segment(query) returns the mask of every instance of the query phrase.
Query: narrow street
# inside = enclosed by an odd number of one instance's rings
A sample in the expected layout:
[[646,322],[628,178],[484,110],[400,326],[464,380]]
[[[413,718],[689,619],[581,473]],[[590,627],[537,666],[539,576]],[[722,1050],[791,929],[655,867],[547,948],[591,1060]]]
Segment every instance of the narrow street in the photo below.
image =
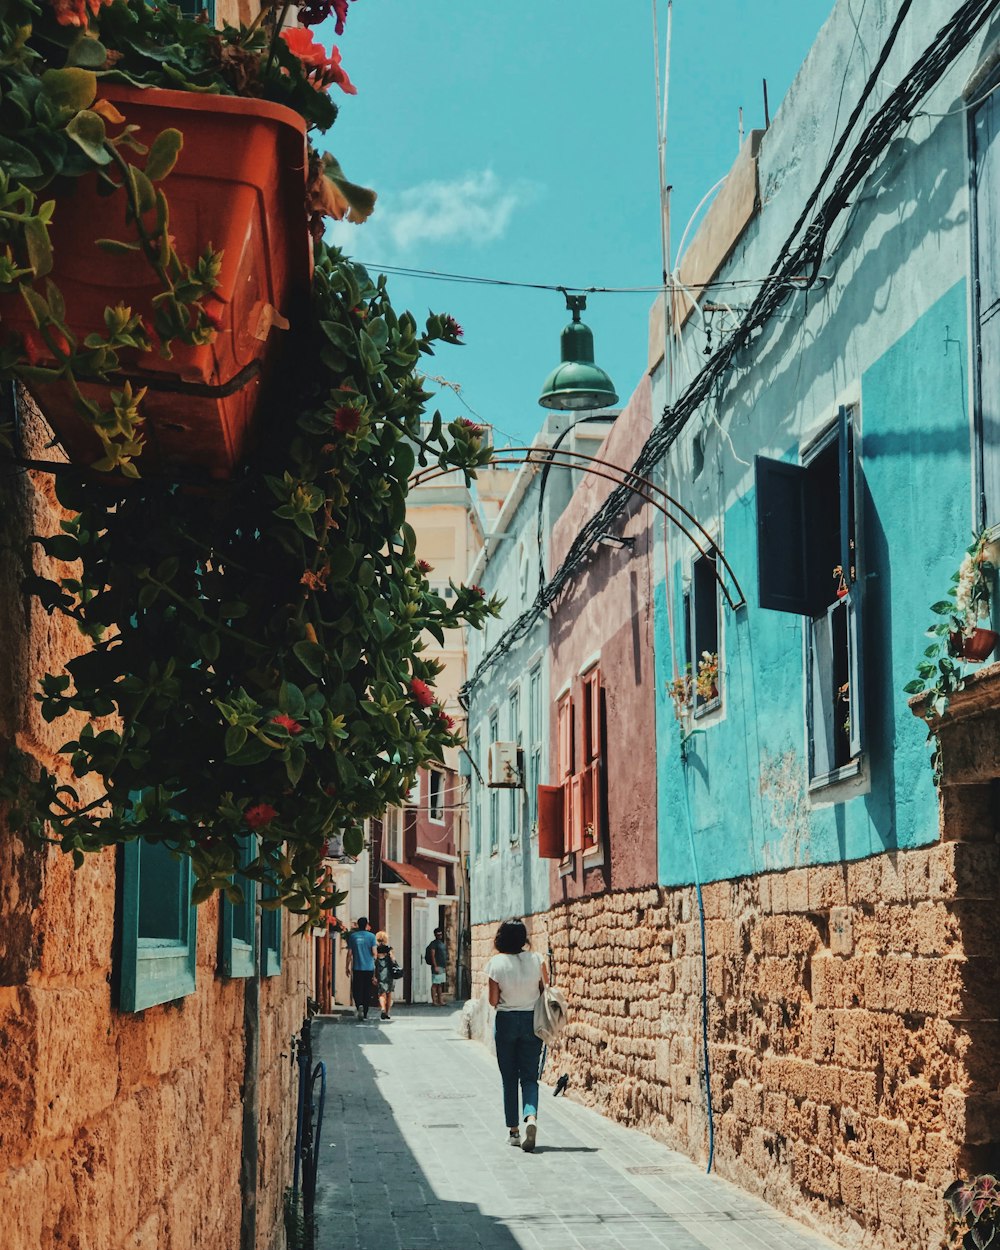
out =
[[508,1147],[500,1106],[500,1084],[494,1061],[483,1046],[457,1036],[458,1008],[402,1007],[392,1024],[360,1023],[346,1015],[319,1022],[314,1029],[315,1057],[326,1062],[329,1080],[317,1190],[318,1246],[323,1250],[641,1250],[829,1250],[832,1244],[659,1144],[642,1132],[626,1129],[542,1087],[538,1146],[533,1156]]

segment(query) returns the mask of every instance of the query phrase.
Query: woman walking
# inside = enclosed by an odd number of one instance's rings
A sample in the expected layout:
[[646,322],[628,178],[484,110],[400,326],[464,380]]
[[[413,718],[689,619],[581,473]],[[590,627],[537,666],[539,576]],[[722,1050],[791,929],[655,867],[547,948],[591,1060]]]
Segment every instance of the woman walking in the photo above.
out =
[[391,1011],[394,982],[393,973],[394,959],[387,932],[383,930],[376,933],[376,946],[375,969],[382,1020],[391,1021]]
[[[530,1152],[535,1148],[537,1132],[538,1080],[542,1041],[534,1034],[534,1005],[547,981],[547,970],[540,956],[526,949],[528,943],[526,927],[519,919],[502,923],[495,937],[496,954],[489,960],[486,969],[489,980],[489,1003],[496,1008],[495,1034],[497,1059],[502,1079],[504,1111],[509,1134],[509,1144]],[[520,1136],[519,1087],[521,1107],[526,1124],[523,1143]]]

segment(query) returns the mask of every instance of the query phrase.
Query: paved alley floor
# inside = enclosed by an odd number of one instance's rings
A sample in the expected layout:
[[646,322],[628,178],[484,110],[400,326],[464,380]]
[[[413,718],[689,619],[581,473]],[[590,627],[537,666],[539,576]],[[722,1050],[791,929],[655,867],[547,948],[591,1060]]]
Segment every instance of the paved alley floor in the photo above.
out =
[[507,1145],[496,1062],[483,1045],[457,1037],[458,1008],[401,1007],[392,1023],[358,1022],[351,1016],[325,1018],[314,1024],[314,1054],[327,1064],[328,1086],[317,1187],[318,1250],[741,1250],[830,1250],[831,1244],[638,1131],[624,1128],[543,1088],[540,1097],[538,1147],[530,1156]]

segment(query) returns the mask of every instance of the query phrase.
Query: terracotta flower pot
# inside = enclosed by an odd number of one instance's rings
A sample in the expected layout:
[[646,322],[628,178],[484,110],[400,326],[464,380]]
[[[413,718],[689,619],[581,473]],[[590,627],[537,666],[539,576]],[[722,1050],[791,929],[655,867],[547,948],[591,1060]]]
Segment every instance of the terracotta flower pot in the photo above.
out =
[[975,662],[982,662],[988,658],[996,648],[1000,636],[997,632],[990,629],[977,627],[969,637],[957,631],[951,633],[949,638],[951,651],[956,656]]
[[[225,479],[240,461],[260,391],[280,352],[281,331],[273,326],[295,318],[307,306],[312,262],[304,203],[307,161],[304,119],[290,109],[264,101],[167,90],[106,85],[100,93],[140,130],[137,137],[148,145],[164,128],[180,129],[185,142],[175,167],[163,184],[170,210],[170,231],[180,258],[190,264],[209,246],[223,254],[214,310],[220,322],[214,342],[200,347],[174,346],[171,360],[157,352],[120,352],[121,376],[148,390],[142,405],[146,445],[138,467],[145,476],[156,472]],[[124,303],[147,317],[159,286],[155,273],[141,255],[110,253],[96,246],[96,238],[133,239],[125,220],[125,195],[100,196],[96,174],[84,176],[57,205],[51,233],[54,255],[53,279],[66,300],[66,322],[79,340],[104,328],[104,307]],[[85,463],[98,458],[99,446],[63,383],[31,385],[32,392],[72,459]],[[0,299],[0,315],[6,327],[23,332],[33,327],[19,294]],[[104,389],[88,384],[83,393],[96,399]]]

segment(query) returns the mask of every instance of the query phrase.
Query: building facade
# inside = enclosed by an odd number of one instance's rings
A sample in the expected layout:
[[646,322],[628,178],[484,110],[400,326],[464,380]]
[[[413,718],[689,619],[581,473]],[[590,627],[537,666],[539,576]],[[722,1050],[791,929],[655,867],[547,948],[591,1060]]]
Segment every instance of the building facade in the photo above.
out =
[[[601,455],[639,465],[674,499],[673,522],[620,512],[615,535],[637,535],[633,549],[596,552],[552,606],[548,628],[550,785],[582,778],[544,912],[524,903],[536,941],[547,942],[575,1013],[549,1068],[569,1075],[571,1091],[697,1158],[848,1245],[939,1247],[947,1234],[943,1189],[957,1176],[993,1168],[1000,1135],[997,948],[983,919],[999,897],[992,669],[972,680],[941,729],[941,787],[936,790],[922,724],[903,692],[930,641],[925,634],[973,535],[1000,521],[995,336],[1000,27],[951,0],[937,0],[905,18],[897,1],[859,15],[840,0],[767,132],[752,134],[679,267],[683,288],[651,314],[649,377],[654,444],[638,431],[640,387]],[[635,782],[610,767],[599,820],[582,819],[587,771],[632,720],[650,726],[653,795],[638,808]],[[626,610],[623,580],[602,615],[592,606],[627,566],[641,586],[648,534],[652,533],[651,591]],[[602,502],[596,487],[590,509],[576,495],[553,533],[562,550]],[[613,692],[604,654],[630,625],[642,681],[615,663]],[[861,101],[858,121],[838,145],[852,102]],[[857,46],[886,52],[877,74]],[[841,112],[830,107],[831,82],[843,87]]]

